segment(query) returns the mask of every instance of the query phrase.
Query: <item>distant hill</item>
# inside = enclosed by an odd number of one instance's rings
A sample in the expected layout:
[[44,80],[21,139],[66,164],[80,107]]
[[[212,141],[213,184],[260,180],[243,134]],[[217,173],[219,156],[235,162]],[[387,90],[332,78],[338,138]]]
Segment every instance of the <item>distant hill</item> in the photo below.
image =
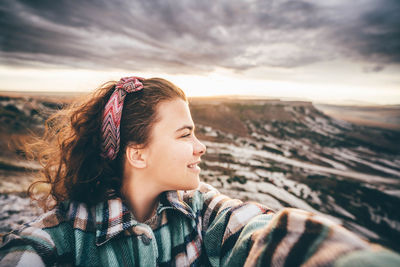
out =
[[380,106],[348,106],[338,105],[316,104],[315,106],[326,114],[332,117],[350,122],[355,124],[387,129],[390,129],[400,131],[400,105]]

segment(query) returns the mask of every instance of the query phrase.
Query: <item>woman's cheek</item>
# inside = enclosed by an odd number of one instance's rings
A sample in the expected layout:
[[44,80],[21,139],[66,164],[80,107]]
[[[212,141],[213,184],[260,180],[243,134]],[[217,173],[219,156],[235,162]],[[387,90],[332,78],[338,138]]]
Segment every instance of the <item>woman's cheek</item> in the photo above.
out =
[[186,147],[186,151],[188,155],[192,156],[193,155],[193,151],[194,147],[193,142],[188,142]]
[[187,141],[185,142],[180,142],[179,145],[178,143],[176,147],[178,148],[179,146],[179,151],[187,151],[191,149],[192,145],[192,143]]

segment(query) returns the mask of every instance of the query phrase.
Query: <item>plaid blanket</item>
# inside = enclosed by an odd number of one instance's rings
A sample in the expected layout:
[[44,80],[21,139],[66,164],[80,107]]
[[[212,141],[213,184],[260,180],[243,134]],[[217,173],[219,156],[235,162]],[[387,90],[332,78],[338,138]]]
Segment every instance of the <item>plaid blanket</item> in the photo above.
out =
[[83,203],[66,202],[23,227],[4,236],[0,252],[0,266],[301,266],[400,266],[400,256],[376,245],[372,245],[356,236],[339,225],[312,213],[296,209],[287,208],[277,213],[258,203],[244,203],[221,194],[216,189],[202,182],[197,190],[189,191],[169,191],[161,195],[156,214],[144,223],[138,222],[121,199],[114,198],[90,207]]

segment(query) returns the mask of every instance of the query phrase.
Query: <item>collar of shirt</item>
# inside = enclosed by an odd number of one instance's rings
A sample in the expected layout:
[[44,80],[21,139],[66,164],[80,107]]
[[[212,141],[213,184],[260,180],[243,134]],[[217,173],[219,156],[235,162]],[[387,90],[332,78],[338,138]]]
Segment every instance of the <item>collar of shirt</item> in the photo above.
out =
[[[99,246],[105,243],[122,232],[132,227],[142,224],[136,220],[125,203],[119,198],[113,198],[98,204],[93,208],[95,208],[94,212],[95,218],[90,218],[90,214],[87,210],[76,207],[76,211],[74,212],[74,218],[86,218],[87,221],[95,221],[96,241],[96,245]],[[195,213],[189,205],[183,201],[183,191],[168,191],[161,194],[159,204],[157,208],[157,215],[161,214],[161,212],[167,209],[174,209],[191,219],[195,219]]]

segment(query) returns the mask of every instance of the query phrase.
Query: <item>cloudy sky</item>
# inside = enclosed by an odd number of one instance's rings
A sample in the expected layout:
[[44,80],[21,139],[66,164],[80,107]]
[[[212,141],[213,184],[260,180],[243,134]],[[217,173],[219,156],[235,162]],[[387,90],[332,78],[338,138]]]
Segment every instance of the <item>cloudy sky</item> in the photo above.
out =
[[91,90],[102,82],[132,74],[148,77],[158,76],[170,79],[190,95],[260,95],[273,97],[300,98],[326,102],[330,101],[387,104],[400,104],[400,0],[252,0],[193,1],[161,0],[107,0],[60,1],[50,0],[1,0],[0,5],[0,90],[49,90],[70,91]]

